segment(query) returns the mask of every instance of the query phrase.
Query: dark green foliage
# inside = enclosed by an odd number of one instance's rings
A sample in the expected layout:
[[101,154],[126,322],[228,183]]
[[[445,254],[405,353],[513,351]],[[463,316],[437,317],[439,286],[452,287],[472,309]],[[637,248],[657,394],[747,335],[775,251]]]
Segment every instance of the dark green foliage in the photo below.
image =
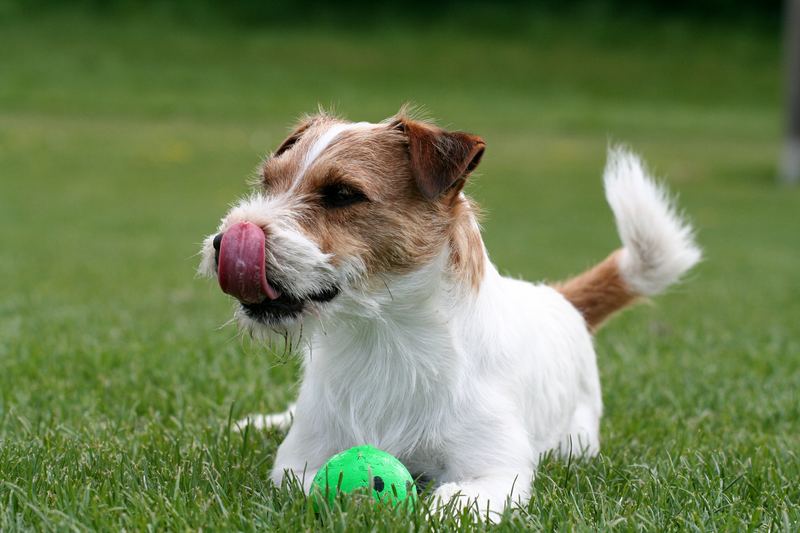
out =
[[224,20],[236,24],[266,26],[305,25],[309,22],[340,25],[384,23],[388,21],[404,20],[418,24],[442,24],[456,20],[485,30],[487,26],[519,27],[521,22],[544,15],[574,16],[605,19],[640,17],[655,19],[663,17],[686,17],[714,25],[723,20],[774,27],[781,15],[782,0],[532,0],[446,0],[435,2],[423,0],[405,0],[401,2],[376,2],[368,0],[347,0],[339,2],[324,0],[232,0],[224,2],[209,0],[0,0],[0,16],[3,12],[35,15],[45,11],[79,10],[102,15],[128,15],[145,12],[182,20]]

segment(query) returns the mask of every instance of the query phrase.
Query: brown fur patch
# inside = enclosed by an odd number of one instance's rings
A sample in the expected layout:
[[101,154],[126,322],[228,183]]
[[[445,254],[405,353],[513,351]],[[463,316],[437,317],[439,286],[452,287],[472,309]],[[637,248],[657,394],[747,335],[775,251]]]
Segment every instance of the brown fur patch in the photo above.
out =
[[278,157],[293,147],[302,136],[311,126],[314,122],[314,119],[309,117],[303,120],[295,127],[293,132],[289,135],[273,153],[273,157]]
[[450,132],[426,123],[399,117],[396,124],[405,134],[407,138],[411,171],[421,192],[427,199],[434,200],[454,188],[461,190],[467,177],[479,164],[485,149],[485,142],[480,137],[462,132]]
[[316,208],[306,224],[308,235],[315,234],[322,250],[339,258],[357,255],[365,264],[370,275],[384,273],[404,273],[432,260],[446,240],[446,218],[437,205],[424,199],[418,192],[408,171],[403,139],[395,132],[387,128],[376,131],[348,131],[332,144],[308,172],[299,191],[311,197],[332,181],[343,180],[359,188],[369,200],[352,206],[339,209]]
[[303,161],[303,156],[329,125],[337,121],[329,115],[321,114],[320,115],[303,117],[290,134],[272,154],[263,162],[259,173],[260,183],[266,192],[272,193],[288,189],[301,170]]
[[[420,185],[409,137],[404,129],[397,128],[397,121],[382,123],[373,127],[345,130],[335,138],[308,168],[298,184],[292,185],[304,165],[306,154],[328,128],[341,122],[327,115],[307,119],[284,143],[285,149],[265,162],[262,169],[263,185],[269,195],[285,193],[291,189],[293,213],[305,234],[316,242],[323,252],[332,254],[335,263],[356,257],[366,266],[368,276],[381,284],[381,275],[408,272],[431,261],[446,244],[450,246],[452,271],[456,277],[474,288],[478,287],[483,276],[483,248],[479,231],[472,218],[473,208],[470,202],[459,193],[467,175],[478,162],[484,143],[470,140],[472,148],[459,151],[460,161],[439,164],[442,168],[456,166],[456,179],[434,197]],[[341,183],[362,192],[368,200],[343,207],[329,208],[322,202],[325,188]],[[412,128],[429,129],[437,135],[451,135],[442,130],[414,121]],[[441,147],[433,147],[430,157],[440,154]]]
[[595,332],[605,320],[615,312],[633,303],[639,297],[628,288],[622,277],[618,267],[618,256],[621,250],[617,250],[601,262],[590,269],[566,281],[553,286],[557,290],[580,311],[590,329]]
[[454,205],[452,211],[452,221],[448,231],[451,249],[450,262],[455,276],[463,280],[475,290],[479,289],[485,270],[485,260],[483,243],[477,222],[479,217],[476,206],[467,197],[461,197]]

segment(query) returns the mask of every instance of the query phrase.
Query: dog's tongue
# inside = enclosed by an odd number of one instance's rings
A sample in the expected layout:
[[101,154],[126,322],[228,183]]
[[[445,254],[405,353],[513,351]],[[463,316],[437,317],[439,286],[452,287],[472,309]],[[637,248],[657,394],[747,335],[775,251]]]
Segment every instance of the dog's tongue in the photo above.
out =
[[224,234],[220,243],[218,267],[218,278],[220,286],[224,292],[235,297],[243,303],[259,303],[267,299],[274,300],[280,297],[280,293],[270,285],[266,278],[265,263],[265,251],[266,241],[264,231],[258,226],[249,222],[241,222],[228,229]]

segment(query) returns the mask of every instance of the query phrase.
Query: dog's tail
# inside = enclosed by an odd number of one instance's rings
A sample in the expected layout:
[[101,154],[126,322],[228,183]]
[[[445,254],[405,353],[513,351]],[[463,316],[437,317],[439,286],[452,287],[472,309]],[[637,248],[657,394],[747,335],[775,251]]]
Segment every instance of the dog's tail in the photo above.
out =
[[555,286],[582,314],[591,330],[595,330],[613,313],[627,306],[640,297],[658,294],[677,281],[701,259],[701,251],[695,243],[691,226],[679,215],[670,199],[668,192],[651,178],[639,157],[622,147],[612,147],[609,152],[604,178],[606,198],[613,211],[623,247],[592,268],[573,278]]

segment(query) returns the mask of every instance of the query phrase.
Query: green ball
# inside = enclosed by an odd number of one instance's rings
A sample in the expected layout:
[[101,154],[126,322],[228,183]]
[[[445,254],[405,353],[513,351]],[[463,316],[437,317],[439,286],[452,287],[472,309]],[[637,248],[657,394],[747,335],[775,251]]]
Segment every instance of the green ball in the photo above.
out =
[[406,501],[412,506],[417,497],[417,493],[412,476],[401,462],[390,454],[368,445],[350,448],[333,456],[319,469],[312,483],[311,490],[312,499],[315,510],[319,510],[319,502],[326,502],[332,506],[338,493],[349,493],[361,491],[365,494],[369,491],[375,500],[395,506]]

